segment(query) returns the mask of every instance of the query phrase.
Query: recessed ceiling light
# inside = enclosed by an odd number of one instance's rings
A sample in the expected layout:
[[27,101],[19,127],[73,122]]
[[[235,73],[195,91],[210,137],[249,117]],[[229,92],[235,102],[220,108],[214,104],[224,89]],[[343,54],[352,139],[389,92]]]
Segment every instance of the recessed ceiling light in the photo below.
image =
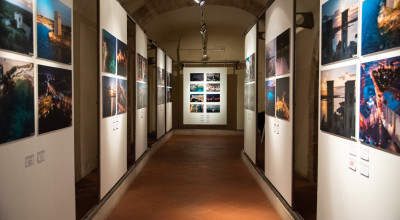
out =
[[205,4],[205,0],[200,0],[200,4],[199,2],[200,6],[203,6]]
[[199,0],[193,0],[197,3],[199,3],[201,1]]

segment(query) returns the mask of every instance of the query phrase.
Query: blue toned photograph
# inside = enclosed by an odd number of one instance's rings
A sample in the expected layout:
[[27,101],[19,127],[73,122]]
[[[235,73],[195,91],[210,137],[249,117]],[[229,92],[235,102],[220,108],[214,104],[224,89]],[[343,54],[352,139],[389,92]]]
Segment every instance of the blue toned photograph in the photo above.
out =
[[34,64],[5,58],[0,58],[0,135],[0,144],[35,135],[34,96]]
[[321,57],[321,63],[326,64],[351,58],[357,55],[358,26],[358,0],[330,0],[322,5],[322,26],[321,35],[322,39],[321,48],[322,52]]
[[21,0],[17,1],[13,0],[0,0],[0,49],[3,49],[25,54],[29,55],[33,55],[33,21],[32,0]]
[[190,84],[190,92],[204,92],[204,84],[202,83],[193,83],[195,84]]
[[115,74],[116,72],[116,38],[111,34],[105,30],[103,28],[102,43],[102,72],[110,73]]
[[361,50],[363,55],[385,50],[400,46],[400,1],[396,0],[364,0],[362,4],[362,46]]
[[393,153],[400,153],[400,103],[399,99],[400,95],[400,57],[395,57],[361,64],[360,83],[360,104],[359,135],[359,140],[363,143],[383,149]]
[[264,83],[266,83],[266,94],[265,109],[265,113],[270,116],[275,117],[275,92],[276,82],[273,78],[273,80],[268,80]]
[[41,134],[72,126],[72,71],[63,69],[39,65],[38,66],[38,108],[39,134]]
[[37,0],[37,43],[38,57],[49,60],[67,64],[71,64],[71,45],[72,41],[71,30],[71,8],[67,6],[59,0]]

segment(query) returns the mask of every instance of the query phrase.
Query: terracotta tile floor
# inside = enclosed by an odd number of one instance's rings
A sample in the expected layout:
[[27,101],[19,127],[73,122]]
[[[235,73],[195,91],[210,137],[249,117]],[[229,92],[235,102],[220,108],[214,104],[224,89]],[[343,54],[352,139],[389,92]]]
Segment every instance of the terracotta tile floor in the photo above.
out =
[[175,135],[154,153],[110,215],[107,219],[174,219],[214,219],[218,220],[225,219],[281,219],[272,207],[266,197],[245,166],[241,158],[241,150],[243,146],[243,136],[199,136]]

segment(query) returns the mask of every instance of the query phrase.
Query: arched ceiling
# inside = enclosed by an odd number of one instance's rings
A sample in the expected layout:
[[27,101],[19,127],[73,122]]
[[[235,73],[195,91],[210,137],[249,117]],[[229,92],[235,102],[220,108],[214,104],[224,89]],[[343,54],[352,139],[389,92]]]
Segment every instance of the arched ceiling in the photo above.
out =
[[[163,14],[173,10],[199,5],[193,0],[119,0],[121,4],[133,17],[141,26],[144,26],[150,21],[156,17]],[[255,17],[257,16],[265,10],[265,7],[270,0],[206,0],[206,6],[208,5],[227,6],[237,8],[247,12]],[[221,11],[221,15],[223,15],[223,11]],[[185,19],[184,17],[181,19]]]

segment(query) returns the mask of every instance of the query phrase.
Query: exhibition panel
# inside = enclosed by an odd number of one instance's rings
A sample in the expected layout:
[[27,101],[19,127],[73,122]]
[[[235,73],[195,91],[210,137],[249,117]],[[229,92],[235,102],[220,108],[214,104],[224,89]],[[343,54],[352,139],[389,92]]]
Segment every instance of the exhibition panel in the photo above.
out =
[[170,131],[172,128],[172,59],[168,56],[166,56],[166,132]]
[[183,85],[183,124],[192,125],[227,125],[227,68],[215,67],[216,68],[208,67],[200,68],[184,67],[183,74],[184,72]]
[[[318,142],[318,206],[317,214],[318,219],[396,219],[400,216],[400,212],[396,206],[400,201],[400,194],[398,190],[391,190],[400,184],[400,177],[397,173],[397,169],[400,165],[399,155],[400,151],[400,115],[399,106],[400,56],[398,32],[398,16],[400,5],[400,1],[378,0],[352,1],[337,0],[321,0],[321,42],[320,51],[322,59],[320,65],[320,114]],[[351,59],[333,63],[323,62],[325,57],[333,57],[338,58],[352,54]],[[381,206],[383,200],[385,205]]]
[[267,10],[265,14],[266,31],[265,34],[266,71],[265,80],[266,85],[265,94],[265,108],[266,112],[265,123],[265,175],[286,201],[290,205],[292,205],[292,181],[293,159],[293,75],[293,60],[294,46],[293,27],[294,0],[284,0],[282,1],[275,1]]
[[156,90],[157,98],[157,111],[156,115],[157,119],[157,139],[158,139],[164,135],[166,127],[165,128],[166,114],[165,109],[166,103],[166,71],[165,52],[159,48],[157,48],[157,92]]
[[[100,198],[103,198],[125,173],[127,169],[127,116],[126,112],[127,104],[127,80],[126,76],[127,68],[127,14],[117,1],[113,0],[100,1],[100,37],[100,58],[100,107]],[[112,13],[115,16],[102,16]]]
[[[0,45],[0,172],[2,177],[0,183],[0,219],[47,219],[61,217],[68,219],[75,219],[74,166],[74,127],[73,122],[74,114],[73,109],[74,105],[72,52],[73,6],[72,0],[61,1],[57,0],[44,1],[40,0],[14,1],[8,1],[2,0],[0,4],[1,35]],[[24,204],[23,212],[16,211],[21,209],[21,204]],[[26,203],[33,198],[34,202]]]
[[245,52],[246,68],[245,77],[244,84],[245,82],[244,99],[244,109],[245,107],[244,116],[244,150],[251,160],[256,164],[256,151],[257,117],[257,113],[256,109],[257,102],[256,95],[257,87],[256,89],[257,81],[257,55],[256,57],[257,49],[257,25],[256,23],[247,34],[245,38]]
[[137,161],[143,154],[147,148],[147,141],[148,143],[147,134],[148,118],[147,114],[148,104],[148,72],[147,49],[147,37],[141,28],[136,24],[136,85],[136,117],[135,124],[136,122],[135,131],[135,156]]

